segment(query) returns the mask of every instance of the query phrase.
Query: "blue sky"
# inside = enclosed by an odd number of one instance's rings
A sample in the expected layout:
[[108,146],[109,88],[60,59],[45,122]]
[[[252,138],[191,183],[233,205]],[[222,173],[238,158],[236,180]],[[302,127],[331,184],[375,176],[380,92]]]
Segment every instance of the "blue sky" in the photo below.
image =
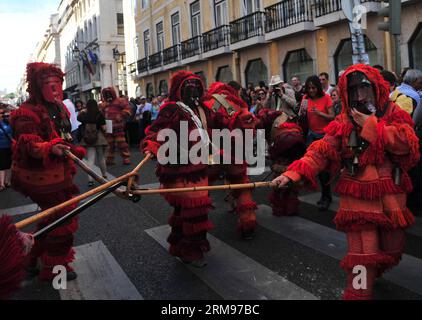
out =
[[0,90],[6,89],[10,92],[14,92],[25,70],[26,64],[34,50],[38,41],[41,40],[43,35],[49,24],[49,16],[57,10],[60,0],[0,0],[0,28],[2,48],[0,51]]

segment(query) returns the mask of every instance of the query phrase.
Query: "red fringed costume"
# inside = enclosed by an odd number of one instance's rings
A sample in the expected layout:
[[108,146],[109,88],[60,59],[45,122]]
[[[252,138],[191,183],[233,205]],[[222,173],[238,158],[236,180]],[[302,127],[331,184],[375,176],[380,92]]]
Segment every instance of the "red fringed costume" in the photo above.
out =
[[[343,299],[371,299],[373,294],[373,284],[376,277],[399,263],[405,244],[405,229],[414,223],[414,217],[406,206],[406,198],[412,187],[407,171],[417,163],[419,158],[418,140],[413,129],[413,124],[409,115],[389,100],[389,87],[376,69],[363,65],[355,65],[346,70],[339,82],[343,111],[326,129],[325,137],[311,145],[303,158],[293,163],[284,175],[296,182],[302,178],[315,188],[317,184],[314,177],[325,168],[333,175],[341,169],[342,163],[352,163],[357,166],[355,173],[346,167],[342,170],[336,189],[340,196],[340,207],[334,221],[338,229],[347,233],[349,250],[340,265],[348,274],[348,280]],[[377,113],[366,120],[362,128],[354,125],[349,115],[351,108],[348,93],[348,75],[363,74],[369,81],[375,94]],[[367,267],[367,289],[355,289],[352,284],[355,275],[351,271],[357,264]],[[355,146],[356,136],[362,141]],[[366,143],[366,147],[358,149]]]
[[120,151],[124,164],[130,164],[130,154],[129,147],[126,141],[125,134],[125,120],[131,116],[131,110],[127,100],[118,98],[115,89],[111,87],[103,89],[101,94],[102,96],[102,102],[99,107],[101,111],[104,115],[106,120],[112,120],[112,133],[106,133],[105,135],[109,146],[107,154],[107,165],[114,165],[115,152],[116,146]]
[[[183,108],[180,103],[188,100],[185,96],[183,88],[191,82],[195,82],[199,88],[194,89],[201,91],[196,95],[202,99],[204,92],[203,84],[199,76],[187,71],[179,71],[172,78],[168,102],[162,106],[157,118],[146,131],[146,137],[142,145],[143,152],[150,152],[157,156],[158,150],[163,142],[157,141],[158,133],[164,129],[172,129],[177,133],[178,143],[177,147],[179,159],[181,153],[187,154],[196,143],[189,141],[186,145],[188,149],[180,144],[180,122],[187,122],[189,134],[194,130],[198,129],[198,123],[195,123],[193,116],[188,110],[193,111],[202,124],[203,128],[207,128],[209,133],[211,128],[224,128],[229,120],[201,103],[194,107],[187,107],[188,101]],[[210,251],[210,246],[206,237],[207,231],[212,228],[212,224],[208,217],[208,213],[211,207],[211,200],[207,191],[195,192],[169,194],[165,194],[164,198],[175,210],[169,219],[169,223],[172,228],[168,241],[170,245],[169,253],[188,262],[202,260],[204,252]],[[208,163],[192,164],[189,159],[187,164],[180,164],[180,159],[177,164],[162,165],[159,158],[156,172],[163,189],[208,185]]]
[[[250,129],[254,130],[257,122],[253,114],[248,111],[248,106],[237,94],[236,90],[226,84],[220,82],[216,82],[211,85],[204,99],[204,104],[209,108],[220,114],[229,121],[227,127],[229,130],[238,129]],[[219,165],[211,165],[209,168],[209,182],[213,183],[221,177],[224,176],[227,182],[231,184],[250,183],[247,173],[247,164],[244,159],[240,159],[244,164],[236,164],[234,142],[232,142],[231,154],[225,154],[223,150]],[[252,190],[250,189],[232,191],[232,195],[235,201],[235,211],[238,215],[238,229],[244,237],[252,235],[256,227],[256,212],[257,206],[252,197]],[[230,157],[230,164],[223,164],[223,157]]]
[[[30,63],[27,67],[27,76],[29,99],[21,105],[19,109],[13,112],[10,120],[15,140],[13,147],[12,184],[14,189],[29,197],[44,210],[69,200],[78,192],[78,188],[73,183],[73,177],[77,171],[72,159],[55,156],[51,151],[53,146],[57,144],[67,145],[71,147],[71,151],[83,159],[85,151],[81,148],[77,148],[67,142],[70,137],[70,122],[67,110],[61,102],[63,95],[61,89],[64,73],[54,65],[42,63]],[[73,218],[64,225],[51,232],[36,243],[31,253],[31,267],[36,267],[37,260],[40,256],[43,266],[40,275],[41,280],[49,280],[53,277],[52,268],[56,265],[65,265],[68,271],[73,271],[69,264],[74,260],[73,241],[73,234],[78,228],[77,218]],[[40,229],[74,209],[78,204],[74,204],[37,224]]]
[[[269,153],[272,164],[271,167],[272,172],[278,176],[285,171],[288,165],[302,157],[305,152],[305,143],[303,131],[297,123],[282,111],[277,111],[266,108],[261,110],[258,115],[259,121],[258,128],[265,129],[265,134],[269,147]],[[297,215],[299,206],[298,188],[294,186],[284,190],[272,190],[270,194],[269,199],[273,214],[276,216],[288,216]]]

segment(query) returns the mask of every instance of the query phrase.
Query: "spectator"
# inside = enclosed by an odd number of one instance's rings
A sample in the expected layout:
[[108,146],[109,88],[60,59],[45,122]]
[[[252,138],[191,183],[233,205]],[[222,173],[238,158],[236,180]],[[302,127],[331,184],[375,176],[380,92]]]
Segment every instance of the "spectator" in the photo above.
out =
[[138,106],[136,114],[136,118],[139,123],[139,127],[140,139],[142,141],[145,136],[145,130],[151,123],[151,111],[152,107],[151,103],[147,102],[146,98],[147,97],[143,96],[140,99],[140,103]]
[[384,71],[381,71],[381,74],[385,81],[386,80],[389,84],[390,90],[390,94],[396,89],[397,83],[397,78],[394,73],[391,72],[386,70],[382,70]]
[[[106,131],[106,123],[104,115],[101,113],[95,100],[92,99],[87,101],[87,108],[79,114],[78,119],[82,124],[82,136],[81,145],[86,147],[88,164],[91,168],[95,163],[96,158],[97,160],[103,177],[107,179],[106,170],[106,165],[105,152],[108,145],[107,141],[104,135]],[[88,175],[88,185],[93,187],[94,182],[92,177]]]
[[384,67],[380,65],[374,65],[373,68],[377,69],[381,72],[384,71]]
[[406,76],[407,71],[411,69],[410,67],[404,67],[401,72],[400,76],[398,80],[398,84],[401,85],[403,81],[405,74]]
[[415,69],[409,69],[406,73],[403,79],[403,83],[392,93],[390,99],[397,104],[401,108],[407,112],[412,115],[415,109],[419,105],[421,98],[418,91],[422,90],[422,71]]
[[68,98],[68,96],[67,92],[63,92],[63,103],[66,107],[70,114],[71,132],[73,143],[78,143],[78,129],[81,123],[77,120],[77,114],[75,106],[72,101]]
[[[318,76],[311,76],[306,80],[305,87],[305,95],[302,102],[300,113],[306,115],[308,126],[307,147],[313,142],[322,139],[325,134],[324,129],[335,117],[333,106],[333,102],[328,94],[324,92],[321,81]],[[328,210],[330,204],[332,200],[329,173],[323,171],[319,176],[322,191],[321,198],[317,203],[320,210],[323,211]]]
[[326,94],[330,95],[332,90],[334,89],[334,86],[329,83],[329,77],[328,73],[324,72],[323,72],[319,74],[319,79],[322,85],[323,90]]
[[159,113],[161,104],[160,105],[159,100],[158,98],[154,98],[151,103],[152,107],[151,110],[151,122],[155,121],[157,119],[158,113]]
[[256,114],[254,115],[258,115],[259,111],[264,108],[263,102],[266,100],[266,91],[265,93],[264,89],[261,89],[256,93],[254,93],[254,99],[251,106],[250,112]]
[[84,104],[81,100],[77,100],[75,104],[76,112],[80,112],[85,108]]
[[264,103],[264,107],[278,111],[282,111],[290,117],[294,117],[295,115],[296,102],[294,90],[292,89],[286,84],[282,80],[279,75],[277,75],[272,77],[270,84],[270,90],[268,91],[266,99]]
[[12,161],[12,148],[11,150],[12,142],[12,130],[8,121],[9,117],[9,113],[5,109],[0,107],[0,169],[0,192],[4,190],[10,186],[10,179],[11,175],[10,172]]
[[242,88],[242,87],[238,82],[234,81],[231,81],[227,84],[236,90],[238,94],[238,96],[248,104],[248,106],[251,106],[252,102],[250,99],[250,98],[247,93],[246,89]]
[[330,96],[333,102],[333,107],[335,115],[336,116],[338,116],[342,111],[342,106],[339,92],[338,87],[335,87],[332,91]]
[[137,104],[137,100],[133,98],[132,97],[129,101],[129,105],[131,109],[131,116],[128,118],[126,126],[128,144],[132,147],[137,147],[139,144],[139,124],[137,120],[136,119],[136,113],[138,108]]
[[295,97],[298,105],[300,104],[302,100],[305,93],[304,87],[302,85],[299,77],[298,76],[294,76],[291,80],[292,87],[295,92]]

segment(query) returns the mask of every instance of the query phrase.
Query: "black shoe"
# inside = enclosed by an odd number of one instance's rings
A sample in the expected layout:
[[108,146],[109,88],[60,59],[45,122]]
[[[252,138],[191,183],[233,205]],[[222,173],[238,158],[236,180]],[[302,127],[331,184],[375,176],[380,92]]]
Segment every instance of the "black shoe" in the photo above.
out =
[[319,210],[320,211],[327,211],[329,208],[331,203],[331,199],[325,198],[325,200],[324,198],[318,206]]
[[37,277],[39,275],[40,271],[40,269],[36,267],[28,267],[26,270],[27,276],[32,278],[33,277]]
[[241,235],[242,237],[242,239],[247,240],[253,240],[254,238],[255,232],[254,230],[251,230],[247,231],[242,231]]
[[71,272],[67,272],[67,278],[66,276],[67,281],[72,281],[76,279],[77,279],[77,273],[74,271],[69,271]]
[[206,266],[207,264],[206,260],[204,258],[192,261],[188,261],[181,258],[181,261],[186,264],[193,267],[198,268],[202,268]]

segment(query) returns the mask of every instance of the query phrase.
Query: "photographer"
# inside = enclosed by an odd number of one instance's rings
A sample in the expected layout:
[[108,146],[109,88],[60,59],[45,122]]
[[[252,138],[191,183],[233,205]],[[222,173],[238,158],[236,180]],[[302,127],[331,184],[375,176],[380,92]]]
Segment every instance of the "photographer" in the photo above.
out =
[[0,109],[0,192],[4,190],[10,186],[10,171],[12,159],[12,153],[11,149],[12,139],[12,131],[9,122],[10,111],[7,110],[7,106],[1,104]]
[[290,88],[281,80],[280,76],[277,75],[272,77],[270,84],[270,88],[268,92],[266,100],[264,102],[264,107],[278,111],[282,111],[286,114],[291,118],[296,117],[295,110],[297,105],[294,91]]

